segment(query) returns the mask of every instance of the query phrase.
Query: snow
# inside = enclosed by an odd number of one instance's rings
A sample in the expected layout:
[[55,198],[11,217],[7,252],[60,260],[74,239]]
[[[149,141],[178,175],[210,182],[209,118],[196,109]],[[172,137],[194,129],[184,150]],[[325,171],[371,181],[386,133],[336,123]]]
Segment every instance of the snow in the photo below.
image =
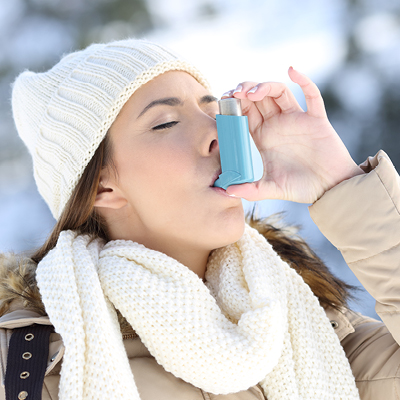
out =
[[65,25],[54,19],[45,19],[41,17],[32,16],[24,19],[24,23],[9,40],[7,47],[6,55],[16,69],[26,68],[27,64],[32,69],[40,68],[44,64],[54,61],[60,55],[73,47],[72,35],[69,28]]
[[400,29],[399,31],[400,23],[398,17],[390,13],[379,13],[370,15],[362,19],[357,25],[355,32],[356,39],[361,48],[365,51],[371,53],[378,53],[389,48],[397,46],[400,39]]
[[333,87],[334,91],[337,92],[338,96],[344,104],[344,107],[350,111],[348,112],[356,112],[364,114],[367,109],[369,115],[374,114],[378,111],[380,104],[380,98],[382,94],[380,87],[380,83],[374,71],[366,66],[362,67],[356,66],[349,66],[340,72],[340,79],[337,79]]

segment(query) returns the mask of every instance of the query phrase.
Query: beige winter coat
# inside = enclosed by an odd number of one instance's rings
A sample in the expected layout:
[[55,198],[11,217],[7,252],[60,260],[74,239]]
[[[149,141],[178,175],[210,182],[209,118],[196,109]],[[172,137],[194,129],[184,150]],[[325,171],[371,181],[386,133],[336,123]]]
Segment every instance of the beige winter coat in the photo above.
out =
[[[342,312],[331,309],[325,310],[340,340],[351,365],[362,400],[389,400],[400,399],[400,184],[400,179],[386,154],[381,151],[363,167],[368,174],[355,177],[338,185],[323,195],[310,209],[311,216],[322,232],[341,252],[349,266],[364,286],[377,301],[376,310],[384,323],[347,310]],[[265,400],[264,394],[258,385],[241,392],[227,395],[213,395],[191,385],[165,371],[150,354],[137,335],[124,335],[124,342],[136,383],[142,400],[202,400],[206,399],[227,400]],[[16,301],[11,311],[0,318],[0,380],[4,381],[9,340],[13,328],[38,324],[50,324],[48,318],[26,309]],[[58,383],[64,349],[60,335],[53,333],[50,338],[50,349],[42,396],[43,400],[58,399]],[[0,384],[0,400],[5,399],[4,386]]]

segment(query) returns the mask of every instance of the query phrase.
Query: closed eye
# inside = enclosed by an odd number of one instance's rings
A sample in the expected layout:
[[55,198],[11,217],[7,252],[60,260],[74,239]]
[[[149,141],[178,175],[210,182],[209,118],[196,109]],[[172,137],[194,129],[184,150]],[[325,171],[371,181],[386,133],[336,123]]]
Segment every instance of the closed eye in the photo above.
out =
[[170,128],[174,126],[180,122],[178,121],[172,121],[162,124],[158,125],[152,128],[152,130],[161,130]]

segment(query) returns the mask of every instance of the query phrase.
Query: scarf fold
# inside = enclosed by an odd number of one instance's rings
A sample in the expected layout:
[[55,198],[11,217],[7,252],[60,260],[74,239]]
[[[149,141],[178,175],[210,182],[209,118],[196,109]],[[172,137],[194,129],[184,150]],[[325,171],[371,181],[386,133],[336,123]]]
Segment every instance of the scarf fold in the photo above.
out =
[[60,400],[95,398],[120,399],[130,392],[130,398],[140,400],[124,347],[115,310],[116,307],[132,326],[150,352],[165,370],[203,390],[216,394],[225,394],[239,392],[259,383],[268,399],[360,399],[348,361],[338,339],[317,299],[299,275],[278,257],[270,245],[256,230],[246,226],[245,235],[236,243],[213,251],[208,261],[205,284],[193,271],[166,255],[133,242],[117,240],[105,244],[100,240],[90,241],[87,236],[78,236],[72,231],[61,232],[57,245],[38,265],[37,280],[46,310],[57,332],[62,336],[65,346],[59,392]]

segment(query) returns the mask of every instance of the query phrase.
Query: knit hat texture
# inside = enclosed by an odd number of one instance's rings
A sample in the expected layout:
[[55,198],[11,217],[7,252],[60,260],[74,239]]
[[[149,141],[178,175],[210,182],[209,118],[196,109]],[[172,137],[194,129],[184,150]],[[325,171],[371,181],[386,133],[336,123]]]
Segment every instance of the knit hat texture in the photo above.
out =
[[137,89],[162,73],[173,70],[187,71],[200,83],[208,89],[208,84],[198,70],[180,57],[161,46],[144,40],[129,39],[105,44],[94,44],[83,50],[66,55],[49,71],[42,73],[26,71],[19,75],[13,85],[12,100],[13,115],[18,132],[28,149],[33,159],[34,176],[39,191],[57,220],[60,216],[83,172],[123,106]]

